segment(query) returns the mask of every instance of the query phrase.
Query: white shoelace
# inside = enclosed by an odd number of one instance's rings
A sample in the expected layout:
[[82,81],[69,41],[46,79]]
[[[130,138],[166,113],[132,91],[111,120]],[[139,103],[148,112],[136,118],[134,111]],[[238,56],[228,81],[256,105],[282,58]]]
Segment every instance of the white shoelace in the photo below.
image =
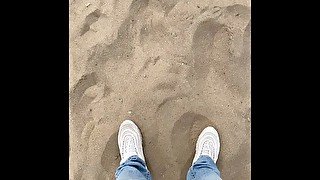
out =
[[129,135],[126,135],[124,138],[123,144],[122,149],[123,147],[123,157],[125,153],[127,155],[125,156],[130,156],[138,153],[137,152],[137,151],[135,143],[133,137]]
[[214,158],[214,151],[213,142],[209,141],[211,140],[206,140],[208,141],[205,141],[202,147],[200,155],[207,155],[213,158]]

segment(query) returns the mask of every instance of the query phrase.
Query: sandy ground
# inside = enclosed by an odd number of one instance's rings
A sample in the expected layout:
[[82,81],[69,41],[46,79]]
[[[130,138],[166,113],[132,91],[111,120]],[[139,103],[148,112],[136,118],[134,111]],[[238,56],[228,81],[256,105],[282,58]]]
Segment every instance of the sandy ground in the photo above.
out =
[[246,0],[148,0],[69,0],[70,29],[69,95],[70,129],[70,142],[69,173],[72,180],[114,179],[114,173],[120,161],[117,143],[117,133],[120,123],[126,118],[134,120],[140,128],[143,136],[144,150],[148,166],[155,180],[166,179],[171,180],[184,179],[194,156],[196,140],[202,129],[211,124],[218,130],[221,140],[221,149],[218,163],[223,179],[251,179],[251,86],[250,65],[251,57],[250,44],[251,28],[250,1]]

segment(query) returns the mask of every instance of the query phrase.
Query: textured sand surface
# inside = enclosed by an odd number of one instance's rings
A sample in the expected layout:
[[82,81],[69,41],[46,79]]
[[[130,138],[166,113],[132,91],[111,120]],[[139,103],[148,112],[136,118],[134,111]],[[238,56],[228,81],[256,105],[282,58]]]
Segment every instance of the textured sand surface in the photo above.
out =
[[69,162],[70,180],[114,179],[114,173],[120,161],[117,143],[117,133],[120,123],[126,118],[134,120],[141,130],[147,164],[155,180],[164,179],[172,180],[185,178],[194,155],[196,140],[202,129],[209,125],[214,126],[220,134],[221,148],[218,164],[223,180],[240,179],[250,179],[251,167],[251,75],[251,53],[250,49],[251,29],[250,1],[242,0],[194,0],[188,1],[165,0],[69,0],[70,27],[69,96],[70,153]]

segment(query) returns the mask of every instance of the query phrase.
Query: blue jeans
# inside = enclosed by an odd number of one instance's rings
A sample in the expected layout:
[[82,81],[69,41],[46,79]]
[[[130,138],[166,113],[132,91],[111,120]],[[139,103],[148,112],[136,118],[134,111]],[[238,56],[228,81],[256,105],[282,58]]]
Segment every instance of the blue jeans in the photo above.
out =
[[[151,175],[149,171],[146,167],[146,165],[144,161],[137,156],[131,156],[128,160],[121,164],[117,169],[115,175],[117,180],[152,180]],[[187,180],[221,180],[220,176],[220,172],[217,167],[213,160],[208,156],[200,156],[198,160],[190,167],[187,176]]]

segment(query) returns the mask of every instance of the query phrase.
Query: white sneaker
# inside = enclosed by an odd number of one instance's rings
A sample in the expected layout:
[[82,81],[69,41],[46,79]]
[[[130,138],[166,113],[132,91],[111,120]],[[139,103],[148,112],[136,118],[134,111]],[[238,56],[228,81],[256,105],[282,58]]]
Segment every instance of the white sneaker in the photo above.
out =
[[201,155],[207,155],[211,157],[216,164],[216,160],[217,161],[220,149],[220,142],[218,133],[214,128],[209,126],[204,129],[199,136],[196,145],[196,151],[195,156],[193,160],[193,164],[196,162]]
[[121,158],[120,164],[124,163],[128,158],[134,155],[136,155],[144,161],[146,161],[145,160],[142,147],[142,137],[139,129],[135,123],[133,121],[129,120],[124,120],[120,126],[118,134],[118,144],[120,152]]

